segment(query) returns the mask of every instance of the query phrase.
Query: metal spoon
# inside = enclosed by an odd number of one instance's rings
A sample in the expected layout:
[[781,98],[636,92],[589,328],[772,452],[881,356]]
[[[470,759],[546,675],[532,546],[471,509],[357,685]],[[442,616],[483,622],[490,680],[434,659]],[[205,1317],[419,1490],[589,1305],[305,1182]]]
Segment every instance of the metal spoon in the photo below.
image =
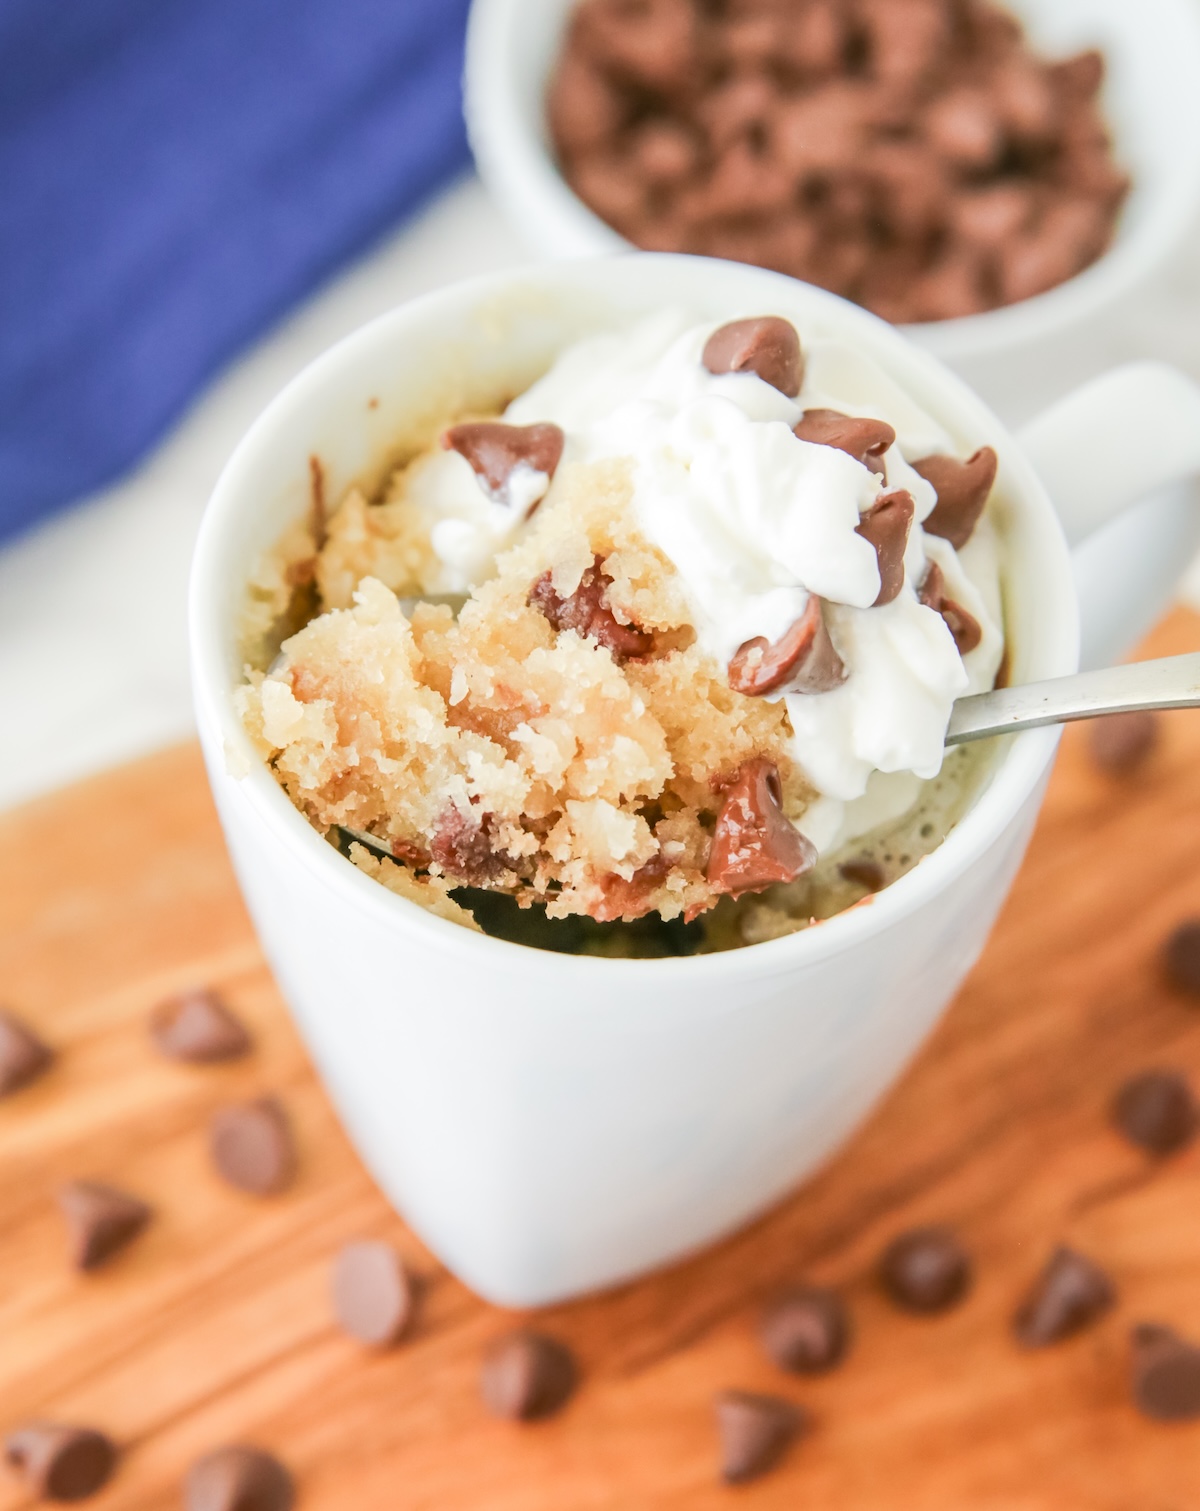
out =
[[960,698],[953,707],[946,738],[949,746],[1017,731],[1129,711],[1200,706],[1200,652],[1117,666]]

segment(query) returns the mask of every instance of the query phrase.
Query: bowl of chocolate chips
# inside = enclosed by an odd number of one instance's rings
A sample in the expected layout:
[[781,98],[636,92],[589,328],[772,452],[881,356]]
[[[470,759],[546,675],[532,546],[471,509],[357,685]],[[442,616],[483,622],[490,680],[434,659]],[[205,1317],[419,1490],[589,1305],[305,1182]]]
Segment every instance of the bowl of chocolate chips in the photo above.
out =
[[951,362],[1019,350],[1047,337],[1090,328],[1182,247],[1200,212],[1200,12],[1189,0],[1036,0],[1002,9],[991,0],[474,0],[466,74],[468,124],[481,176],[519,229],[544,255],[573,256],[625,248],[691,252],[764,266],[833,291],[902,326]]

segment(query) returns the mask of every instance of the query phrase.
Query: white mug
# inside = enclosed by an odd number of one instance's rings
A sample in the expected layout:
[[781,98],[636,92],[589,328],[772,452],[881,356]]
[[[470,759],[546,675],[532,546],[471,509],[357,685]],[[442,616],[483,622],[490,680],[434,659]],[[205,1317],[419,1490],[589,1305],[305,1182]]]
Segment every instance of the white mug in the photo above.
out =
[[[393,1205],[453,1271],[490,1301],[519,1307],[547,1303],[626,1279],[719,1238],[775,1202],[836,1151],[902,1071],[976,960],[1023,855],[1055,753],[1056,732],[1040,729],[1012,739],[987,787],[941,847],[871,901],[793,936],[705,958],[634,960],[561,956],[478,935],[435,917],[364,876],[308,826],[253,749],[233,707],[238,616],[251,566],[307,506],[310,455],[321,459],[331,500],[353,481],[380,477],[390,459],[453,413],[494,404],[526,386],[568,342],[673,303],[711,320],[764,312],[788,317],[804,336],[837,334],[862,348],[938,418],[965,451],[990,443],[1001,457],[995,509],[1004,542],[1007,622],[1015,682],[1069,673],[1077,665],[1079,622],[1067,541],[1034,465],[981,402],[933,357],[869,314],[826,293],[755,268],[683,257],[639,255],[504,273],[442,290],[377,319],[314,362],[265,410],[225,468],[203,521],[190,588],[193,671],[199,726],[213,790],[242,888],[269,961],[351,1137]],[[1142,490],[1200,466],[1200,390],[1168,369],[1146,364],[1105,379],[1036,424],[1034,454],[1077,534],[1098,524]],[[1109,583],[1104,603],[1116,622],[1161,585],[1130,576]]]

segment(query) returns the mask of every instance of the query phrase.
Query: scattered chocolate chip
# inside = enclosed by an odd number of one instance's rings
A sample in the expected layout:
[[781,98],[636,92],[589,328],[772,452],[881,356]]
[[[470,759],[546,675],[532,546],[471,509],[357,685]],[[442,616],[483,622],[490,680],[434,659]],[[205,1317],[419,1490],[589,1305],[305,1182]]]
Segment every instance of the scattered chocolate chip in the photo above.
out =
[[844,1356],[849,1337],[849,1321],[842,1299],[833,1291],[809,1287],[796,1290],[778,1298],[767,1307],[761,1321],[759,1334],[766,1352],[780,1368],[796,1373],[817,1373],[833,1368]]
[[969,540],[983,512],[994,483],[998,465],[997,455],[990,446],[980,448],[965,461],[946,455],[932,455],[913,463],[914,470],[933,486],[937,495],[937,504],[922,526],[926,532],[946,539],[959,551]]
[[914,503],[910,494],[903,489],[882,494],[863,513],[856,531],[876,549],[881,586],[873,606],[887,605],[897,597],[905,583],[904,555],[914,514]]
[[1182,1074],[1164,1070],[1152,1070],[1129,1079],[1119,1090],[1113,1104],[1112,1115],[1114,1124],[1131,1142],[1152,1154],[1164,1155],[1174,1152],[1192,1140],[1197,1130],[1198,1108],[1189,1086]]
[[1143,1323],[1132,1329],[1132,1385],[1135,1404],[1144,1415],[1158,1421],[1176,1421],[1193,1419],[1200,1415],[1200,1349],[1182,1339],[1172,1330],[1161,1325]]
[[921,1313],[941,1312],[955,1305],[966,1293],[972,1280],[970,1259],[955,1235],[944,1227],[926,1227],[912,1230],[899,1236],[888,1246],[881,1260],[880,1277],[885,1289],[896,1304],[906,1310]]
[[48,1069],[53,1060],[53,1052],[18,1018],[6,1010],[0,1008],[0,1098],[4,1098],[31,1083]]
[[930,562],[918,588],[918,599],[924,606],[929,607],[941,615],[950,631],[960,655],[964,656],[977,647],[982,639],[982,628],[977,620],[962,606],[944,595],[944,576],[938,563]]
[[799,395],[803,374],[803,359],[798,335],[792,323],[779,317],[768,316],[731,322],[717,329],[708,339],[702,352],[702,363],[707,370],[716,375],[739,372],[751,372],[790,398]]
[[1145,763],[1158,743],[1160,724],[1154,713],[1146,710],[1135,710],[1092,720],[1088,738],[1092,759],[1103,770],[1113,775],[1122,776],[1129,774]]
[[1200,920],[1187,920],[1176,927],[1168,938],[1164,950],[1164,962],[1168,976],[1174,984],[1191,994],[1200,995]]
[[731,659],[727,671],[729,685],[736,691],[748,696],[761,696],[774,692],[805,693],[812,694],[831,690],[846,679],[846,670],[834,646],[825,623],[822,602],[816,594],[810,594],[804,612],[778,641],[772,644],[763,637],[757,637],[742,644]]
[[760,890],[774,883],[793,881],[814,867],[818,853],[808,839],[796,829],[783,812],[781,784],[777,767],[763,757],[746,762],[727,787],[713,835],[706,874],[708,882],[715,890],[735,895]]
[[184,1490],[185,1511],[289,1511],[295,1500],[294,1483],[288,1470],[277,1458],[261,1450],[244,1446],[228,1446],[211,1452],[197,1461],[187,1473]]
[[1037,1278],[1014,1318],[1014,1330],[1018,1341],[1028,1348],[1044,1347],[1080,1331],[1114,1304],[1117,1295],[1107,1274],[1088,1258],[1065,1246],[1060,1246],[1055,1251]]
[[5,1460],[22,1475],[30,1491],[40,1498],[61,1502],[81,1500],[98,1492],[109,1479],[116,1465],[117,1451],[111,1440],[96,1430],[48,1422],[33,1422],[11,1433],[5,1441]]
[[845,452],[882,478],[886,472],[883,456],[895,441],[895,430],[885,422],[869,418],[852,417],[830,409],[815,408],[806,411],[794,429],[794,434],[800,439],[811,443],[827,445]]
[[295,1167],[295,1152],[290,1127],[282,1105],[273,1097],[265,1097],[252,1102],[228,1106],[217,1111],[210,1124],[210,1153],[216,1169],[233,1186],[256,1195],[275,1194],[291,1183]]
[[720,1474],[725,1483],[738,1484],[753,1480],[766,1473],[778,1463],[792,1442],[807,1425],[807,1415],[795,1404],[780,1397],[743,1391],[730,1390],[719,1393],[714,1402],[720,1446]]
[[601,556],[596,555],[591,567],[586,569],[577,588],[565,598],[554,589],[551,573],[547,572],[537,579],[530,592],[529,603],[540,611],[557,632],[570,630],[605,647],[617,661],[648,654],[653,646],[653,636],[637,626],[620,622],[607,603],[607,591],[612,580],[604,573]]
[[58,1191],[57,1201],[68,1227],[72,1263],[80,1270],[88,1271],[99,1267],[136,1237],[148,1223],[153,1210],[140,1199],[105,1184],[89,1181],[73,1181]]
[[844,862],[839,865],[839,872],[844,879],[861,886],[871,893],[880,891],[886,882],[882,866],[876,861],[867,857]]
[[151,1037],[158,1050],[168,1058],[194,1063],[214,1063],[240,1058],[250,1051],[252,1044],[249,1034],[215,991],[200,988],[183,992],[162,1002],[153,1013],[150,1026]]
[[485,1404],[494,1415],[513,1420],[531,1421],[553,1415],[565,1405],[577,1384],[577,1370],[572,1353],[556,1339],[522,1328],[493,1342],[485,1354],[481,1376],[481,1390]]
[[361,1342],[376,1347],[384,1347],[397,1342],[410,1324],[414,1307],[413,1289],[401,1257],[391,1245],[382,1241],[358,1241],[346,1245],[337,1256],[333,1270],[332,1289],[335,1314],[343,1329]]
[[546,491],[561,458],[565,438],[560,426],[548,423],[518,426],[488,421],[463,423],[449,427],[441,437],[442,447],[456,451],[469,463],[484,491],[496,502],[509,507],[518,505],[527,516]]

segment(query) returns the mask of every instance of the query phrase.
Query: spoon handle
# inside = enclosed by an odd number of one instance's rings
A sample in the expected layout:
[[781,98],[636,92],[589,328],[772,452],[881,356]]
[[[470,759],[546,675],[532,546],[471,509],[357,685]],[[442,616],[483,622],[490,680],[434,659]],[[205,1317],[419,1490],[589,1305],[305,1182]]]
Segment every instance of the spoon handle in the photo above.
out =
[[1200,706],[1200,652],[1117,666],[960,698],[953,706],[945,744],[952,745],[1016,731],[1128,711]]

